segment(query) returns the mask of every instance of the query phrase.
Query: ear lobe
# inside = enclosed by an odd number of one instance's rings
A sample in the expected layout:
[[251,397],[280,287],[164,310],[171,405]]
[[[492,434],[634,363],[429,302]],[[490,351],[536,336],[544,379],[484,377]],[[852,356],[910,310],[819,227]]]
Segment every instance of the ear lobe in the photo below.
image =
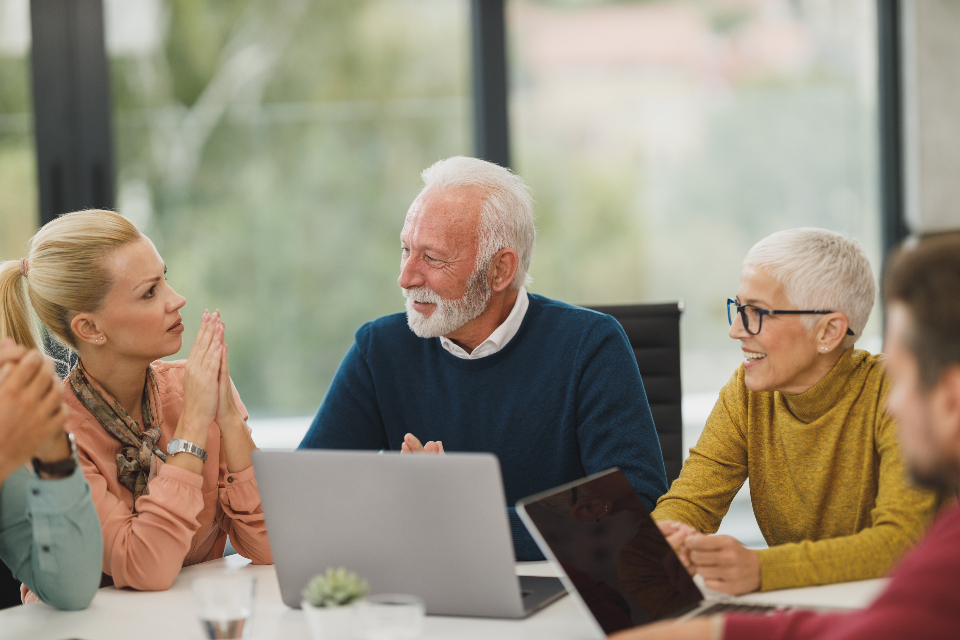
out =
[[94,344],[102,343],[103,332],[99,328],[90,314],[84,313],[79,313],[70,321],[70,327],[74,335],[79,342]]
[[820,353],[829,353],[838,348],[839,348],[847,334],[849,326],[849,321],[844,313],[836,312],[824,317],[825,322],[821,326],[818,336],[817,344]]
[[511,248],[506,248],[501,250],[494,256],[491,267],[492,281],[491,286],[495,292],[503,291],[509,288],[512,284],[518,268],[519,261],[518,256],[515,250]]

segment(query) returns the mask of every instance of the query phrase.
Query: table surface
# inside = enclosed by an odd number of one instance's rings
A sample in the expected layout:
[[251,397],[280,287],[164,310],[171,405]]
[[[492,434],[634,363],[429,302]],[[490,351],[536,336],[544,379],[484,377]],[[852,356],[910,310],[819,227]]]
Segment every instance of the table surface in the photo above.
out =
[[[288,608],[282,603],[274,566],[253,566],[239,555],[184,568],[170,590],[161,592],[140,592],[107,587],[100,590],[87,610],[73,612],[59,611],[42,603],[35,603],[0,611],[0,639],[61,640],[71,639],[96,640],[160,639],[201,640],[205,637],[196,618],[190,592],[190,581],[200,574],[229,570],[252,572],[257,575],[257,593],[250,637],[257,640],[293,640],[310,638],[303,612]],[[565,597],[524,621],[430,616],[426,618],[424,640],[439,638],[462,640],[480,639],[515,640],[541,638],[561,640],[590,640],[593,636],[590,625],[572,598]],[[867,605],[883,589],[884,579],[747,595],[740,599],[752,602],[786,603],[806,606],[859,608]],[[517,569],[519,575],[554,575],[553,569],[545,563],[521,563]]]

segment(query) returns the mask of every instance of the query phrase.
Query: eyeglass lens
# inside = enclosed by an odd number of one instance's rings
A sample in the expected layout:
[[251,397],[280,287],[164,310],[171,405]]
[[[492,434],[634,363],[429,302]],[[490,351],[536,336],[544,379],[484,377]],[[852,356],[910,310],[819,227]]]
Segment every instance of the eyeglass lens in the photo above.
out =
[[727,302],[728,321],[732,326],[735,315],[739,310],[745,331],[752,335],[757,335],[760,330],[762,320],[762,316],[757,308],[751,305],[744,305],[738,309],[737,304],[731,300]]

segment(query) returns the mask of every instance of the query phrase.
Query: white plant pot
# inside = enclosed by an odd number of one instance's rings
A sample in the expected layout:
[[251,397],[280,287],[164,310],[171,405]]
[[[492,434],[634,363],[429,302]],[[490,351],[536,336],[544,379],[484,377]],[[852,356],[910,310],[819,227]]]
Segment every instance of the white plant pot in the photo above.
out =
[[355,624],[356,606],[352,605],[336,607],[315,607],[304,599],[301,603],[301,608],[305,615],[312,640],[353,640],[355,636]]

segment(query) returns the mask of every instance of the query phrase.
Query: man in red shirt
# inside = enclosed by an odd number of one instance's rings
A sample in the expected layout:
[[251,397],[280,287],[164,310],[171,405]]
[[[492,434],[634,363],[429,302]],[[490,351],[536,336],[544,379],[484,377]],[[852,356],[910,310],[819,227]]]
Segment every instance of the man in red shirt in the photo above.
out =
[[[928,237],[897,253],[886,275],[887,332],[886,337],[887,369],[892,382],[887,409],[898,419],[903,452],[915,481],[924,486],[955,491],[960,487],[960,232]],[[935,521],[923,541],[894,568],[888,587],[869,608],[852,613],[823,614],[800,612],[762,616],[736,615],[695,619],[679,624],[667,622],[622,632],[614,636],[617,640],[806,640],[889,640],[913,637],[929,640],[957,638],[960,630],[960,510],[953,506]]]

